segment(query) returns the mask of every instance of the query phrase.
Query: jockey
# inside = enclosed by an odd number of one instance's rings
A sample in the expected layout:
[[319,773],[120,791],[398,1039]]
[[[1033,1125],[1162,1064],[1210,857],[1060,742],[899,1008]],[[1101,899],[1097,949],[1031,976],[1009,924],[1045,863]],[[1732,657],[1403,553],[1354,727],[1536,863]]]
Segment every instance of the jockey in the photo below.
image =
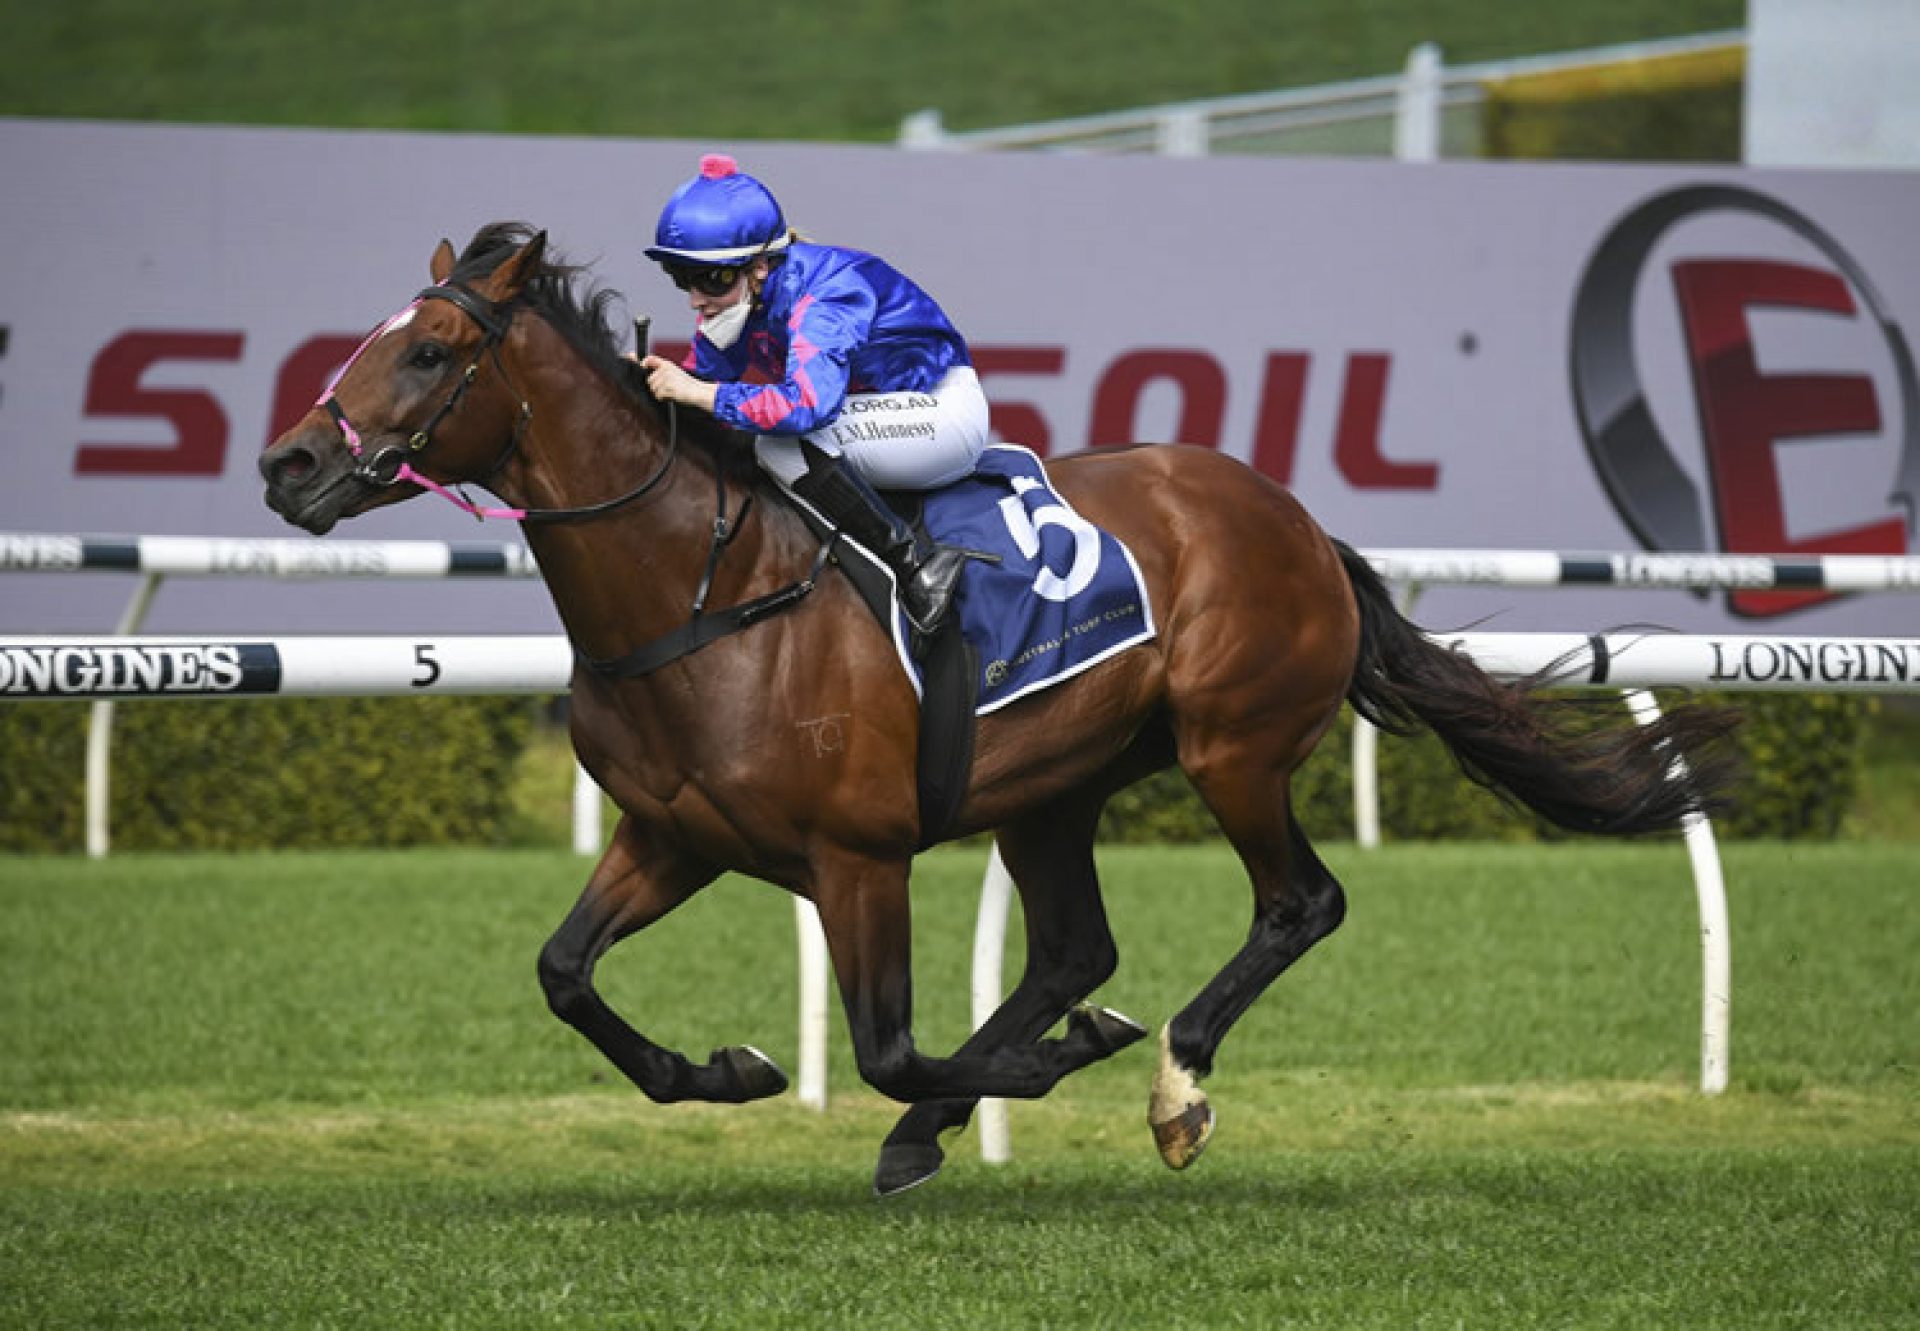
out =
[[861,251],[804,242],[786,224],[781,208],[768,189],[721,154],[703,157],[698,175],[675,191],[659,217],[655,245],[645,251],[687,295],[699,323],[685,368],[653,355],[643,361],[655,397],[707,410],[723,423],[755,435],[759,465],[890,567],[915,628],[930,635],[946,617],[966,555],[958,549],[926,543],[875,493],[875,487],[924,492],[969,475],[988,441],[988,408],[963,339],[931,296],[887,263]]

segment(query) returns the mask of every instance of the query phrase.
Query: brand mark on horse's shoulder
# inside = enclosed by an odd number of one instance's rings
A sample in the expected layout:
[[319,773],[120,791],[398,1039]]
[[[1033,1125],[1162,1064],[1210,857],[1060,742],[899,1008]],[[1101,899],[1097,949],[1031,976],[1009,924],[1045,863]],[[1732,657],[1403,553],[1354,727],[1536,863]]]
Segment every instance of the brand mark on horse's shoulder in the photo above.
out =
[[796,723],[796,727],[811,740],[814,756],[822,758],[845,751],[845,735],[842,723],[850,719],[850,713],[838,713]]

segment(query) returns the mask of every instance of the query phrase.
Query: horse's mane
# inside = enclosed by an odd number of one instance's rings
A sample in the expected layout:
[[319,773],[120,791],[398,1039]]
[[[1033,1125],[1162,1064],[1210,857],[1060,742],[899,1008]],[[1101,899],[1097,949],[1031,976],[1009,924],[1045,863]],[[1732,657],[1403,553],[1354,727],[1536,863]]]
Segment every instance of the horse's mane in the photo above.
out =
[[[644,371],[624,354],[623,332],[615,330],[613,312],[621,297],[613,290],[593,284],[588,266],[571,263],[548,245],[538,267],[524,286],[521,300],[556,330],[570,346],[617,388],[657,416],[664,416],[665,406],[649,391]],[[482,226],[459,256],[449,279],[457,283],[487,276],[540,232],[527,223],[502,221]],[[681,411],[680,429],[719,457],[734,451],[717,447],[723,429],[701,412]]]

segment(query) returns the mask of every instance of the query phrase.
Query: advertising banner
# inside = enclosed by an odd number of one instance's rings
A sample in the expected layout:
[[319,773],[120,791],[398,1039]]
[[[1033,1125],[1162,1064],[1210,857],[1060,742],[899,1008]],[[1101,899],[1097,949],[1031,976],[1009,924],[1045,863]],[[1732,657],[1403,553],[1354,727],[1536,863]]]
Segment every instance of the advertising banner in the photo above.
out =
[[[1656,552],[1904,554],[1914,550],[1920,423],[1909,327],[1920,317],[1920,174],[1720,168],[910,152],[891,148],[212,128],[0,120],[0,533],[295,536],[265,509],[254,460],[366,334],[423,286],[433,246],[508,218],[532,223],[672,343],[692,332],[685,300],[641,255],[661,203],[708,149],[727,149],[773,189],[806,236],[882,253],[936,295],[968,338],[1002,437],[1052,457],[1129,440],[1180,441],[1223,450],[1292,487],[1328,529],[1354,545]],[[559,626],[537,581],[173,581],[147,621],[152,632],[554,632]],[[1920,599],[1820,592],[1479,589],[1429,592],[1417,617],[1435,627],[1593,631],[1649,623],[1690,631],[1915,633]],[[125,576],[0,573],[0,634],[110,630],[133,585]],[[346,524],[341,539],[504,540],[517,535],[426,496]]]

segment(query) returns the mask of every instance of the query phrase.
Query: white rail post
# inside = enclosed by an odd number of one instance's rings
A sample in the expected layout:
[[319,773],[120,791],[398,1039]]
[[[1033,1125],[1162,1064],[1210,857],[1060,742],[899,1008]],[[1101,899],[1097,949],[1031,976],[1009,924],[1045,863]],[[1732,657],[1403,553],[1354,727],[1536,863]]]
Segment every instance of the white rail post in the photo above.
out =
[[[85,827],[86,853],[90,859],[104,859],[110,851],[111,744],[115,705],[110,699],[93,703],[90,709],[85,759]],[[115,630],[116,636],[131,636],[141,628],[163,578],[158,572],[143,575]]]
[[1352,792],[1356,844],[1362,849],[1374,849],[1380,845],[1378,766],[1378,731],[1370,722],[1356,713],[1351,747]]
[[1418,44],[1410,53],[1397,92],[1394,130],[1394,157],[1402,162],[1434,162],[1440,158],[1441,95],[1442,87],[1440,49],[1433,42]]
[[[992,848],[977,912],[972,971],[972,1020],[976,1031],[992,1015],[1003,999],[1004,945],[1013,884],[996,844]],[[982,1160],[989,1163],[1007,1163],[1011,1158],[1010,1128],[1007,1103],[1002,1099],[988,1097],[980,1100],[977,1112]]]
[[797,1094],[801,1104],[824,1111],[828,1103],[827,1052],[829,1000],[829,955],[825,934],[814,904],[803,898],[794,898],[799,952],[799,1033],[800,1047]]
[[576,758],[574,762],[574,780],[572,794],[572,844],[574,853],[583,856],[597,856],[605,844],[603,824],[603,805],[601,789]]
[[1210,150],[1210,139],[1207,120],[1203,112],[1188,107],[1170,111],[1157,119],[1155,129],[1156,153],[1165,156],[1187,158],[1206,157]]
[[944,148],[947,143],[947,136],[944,126],[942,112],[936,108],[927,108],[908,114],[902,119],[897,142],[903,148],[924,150]]
[[[1704,815],[1693,814],[1683,824],[1683,835],[1695,882],[1702,953],[1701,1090],[1706,1095],[1718,1095],[1727,1089],[1729,1075],[1731,987],[1730,933],[1723,872],[1711,823]],[[1653,725],[1662,713],[1650,689],[1625,690],[1624,698],[1635,720],[1642,726]],[[1687,771],[1684,759],[1676,755],[1671,769],[1677,778],[1685,779]]]

